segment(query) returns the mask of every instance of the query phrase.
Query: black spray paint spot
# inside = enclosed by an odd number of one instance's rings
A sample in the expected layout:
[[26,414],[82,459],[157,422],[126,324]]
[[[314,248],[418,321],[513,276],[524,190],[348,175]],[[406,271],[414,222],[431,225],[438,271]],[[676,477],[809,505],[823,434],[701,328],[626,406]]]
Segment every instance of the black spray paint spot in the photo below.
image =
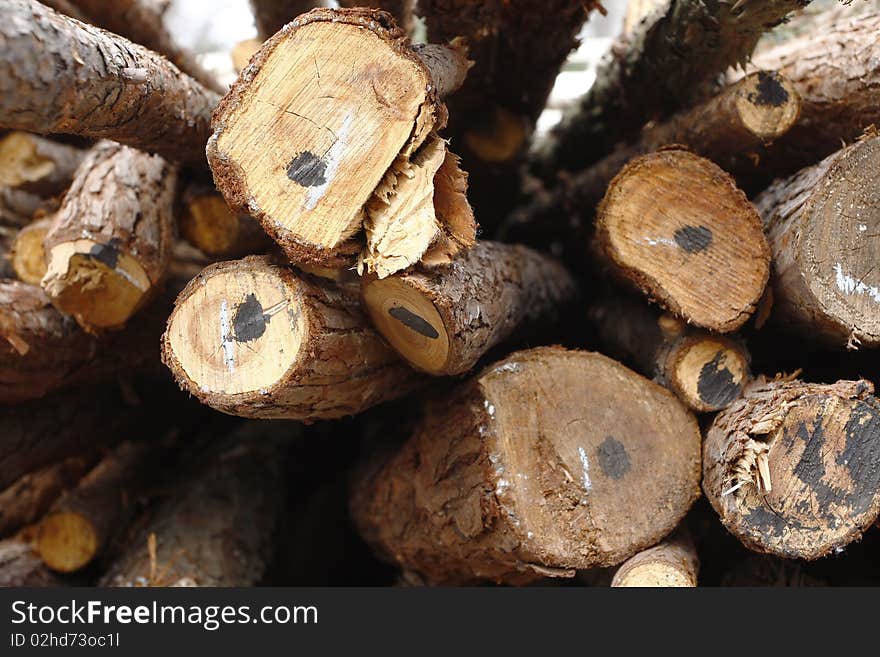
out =
[[700,398],[705,404],[714,408],[721,408],[726,406],[739,396],[741,386],[735,382],[731,373],[726,367],[720,365],[724,352],[719,350],[713,358],[702,367],[698,378],[697,387]]
[[258,339],[265,333],[266,325],[270,319],[269,315],[264,314],[262,306],[253,293],[247,295],[246,300],[237,306],[233,322],[234,339],[239,343],[252,341]]
[[789,94],[776,76],[763,71],[758,73],[757,93],[753,93],[748,96],[749,101],[758,106],[766,106],[779,107],[785,104],[789,98]]
[[294,157],[288,165],[287,170],[287,175],[289,179],[305,187],[313,187],[323,185],[326,181],[326,162],[309,151],[304,151]]
[[803,484],[814,492],[818,506],[817,512],[830,523],[831,527],[836,521],[831,512],[831,505],[839,503],[845,495],[845,491],[822,480],[826,474],[826,469],[824,459],[824,450],[826,439],[822,423],[823,417],[821,413],[816,416],[814,429],[811,434],[804,422],[799,423],[796,434],[805,444],[800,460],[792,472]]
[[599,446],[597,451],[599,464],[602,471],[607,477],[616,480],[621,479],[631,468],[629,457],[623,444],[609,435]]
[[437,339],[439,335],[438,331],[428,322],[421,317],[413,313],[409,310],[401,306],[396,306],[387,310],[392,317],[419,334],[430,339]]
[[111,269],[115,269],[118,262],[119,254],[119,240],[115,238],[110,240],[108,244],[104,245],[100,244],[96,244],[92,246],[88,254],[92,258],[104,264]]
[[712,231],[708,228],[704,226],[686,226],[675,231],[674,238],[677,244],[684,250],[689,253],[696,253],[704,250],[711,245],[713,237]]

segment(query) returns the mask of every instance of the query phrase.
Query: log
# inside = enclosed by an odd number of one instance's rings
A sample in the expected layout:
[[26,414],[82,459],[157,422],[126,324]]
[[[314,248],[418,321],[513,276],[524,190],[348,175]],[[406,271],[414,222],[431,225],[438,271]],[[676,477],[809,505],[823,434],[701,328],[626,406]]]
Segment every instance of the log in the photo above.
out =
[[880,137],[870,137],[839,151],[817,164],[776,182],[754,200],[765,223],[773,255],[773,274],[774,318],[783,326],[800,335],[838,347],[880,347],[880,272],[876,268],[880,249]]
[[482,241],[446,266],[418,269],[383,279],[364,277],[361,289],[363,304],[373,324],[395,350],[415,368],[433,375],[456,375],[470,370],[487,351],[517,332],[526,332],[541,323],[551,323],[559,320],[565,307],[577,296],[576,284],[568,272],[555,261],[525,247]]
[[55,501],[48,513],[39,523],[36,533],[35,548],[45,564],[54,572],[69,573],[81,570],[107,549],[113,538],[120,535],[129,524],[138,508],[138,499],[151,475],[160,468],[162,456],[167,456],[167,451],[149,443],[124,442],[105,455],[95,467],[90,470],[74,488]]
[[319,0],[250,0],[260,41],[264,41],[298,16],[316,7],[326,4]]
[[656,11],[612,45],[609,55],[600,65],[594,85],[563,117],[535,152],[533,170],[548,181],[559,170],[578,171],[604,156],[618,141],[633,137],[647,121],[664,117],[709,95],[716,78],[732,66],[744,64],[763,33],[783,21],[790,12],[807,4],[811,0],[783,0],[731,2],[704,2],[700,0],[681,0],[666,3],[665,8]]
[[833,384],[818,384],[795,381],[757,379],[745,392],[742,398],[717,415],[705,437],[703,448],[703,490],[727,529],[750,549],[783,557],[811,560],[842,550],[849,543],[858,539],[880,514],[880,404],[872,394],[873,386],[867,381],[839,381]]
[[61,586],[61,582],[43,563],[35,553],[29,541],[20,537],[14,537],[0,541],[0,587],[40,587]]
[[453,393],[428,404],[410,439],[392,455],[366,467],[352,485],[352,515],[362,535],[383,557],[438,584],[458,584],[484,580],[521,584],[545,576],[573,576],[576,569],[615,565],[657,542],[675,528],[698,495],[700,438],[695,419],[668,391],[599,354],[546,347],[514,353],[458,387]]
[[634,159],[615,177],[599,207],[597,217],[597,239],[607,258],[625,277],[670,311],[697,326],[720,332],[729,332],[740,328],[753,312],[763,292],[769,276],[770,251],[755,209],[729,176],[713,163],[682,149],[672,148]]
[[182,195],[183,206],[179,222],[180,235],[188,242],[207,256],[216,257],[234,258],[273,251],[274,243],[265,232],[257,221],[248,215],[231,210],[220,193],[210,187],[194,183],[187,186]]
[[650,587],[657,588],[680,587],[696,587],[699,567],[699,559],[690,536],[685,528],[681,528],[672,535],[656,546],[635,555],[622,564],[616,572],[611,583],[611,587]]
[[20,529],[38,521],[60,495],[74,486],[90,468],[97,456],[92,452],[87,451],[82,454],[69,457],[37,469],[20,477],[14,482],[0,492],[0,537],[9,536]]
[[29,192],[42,197],[58,195],[62,193],[70,186],[75,171],[86,153],[81,149],[36,135],[14,130],[0,140],[0,185],[13,189]]
[[71,0],[75,5],[88,16],[89,22],[126,38],[164,56],[181,71],[211,90],[222,94],[225,90],[215,77],[203,68],[192,53],[179,45],[165,27],[164,15],[169,3],[165,0],[115,0],[109,3],[104,0]]
[[34,219],[54,213],[60,205],[57,198],[44,198],[32,193],[7,187],[0,186],[0,225],[11,227],[22,227],[28,224]]
[[[6,3],[3,23],[0,27],[0,126],[43,134],[63,133],[114,140],[145,151],[156,152],[169,159],[199,165],[204,163],[204,148],[210,133],[210,116],[220,98],[158,55],[123,38],[56,13],[35,0],[10,0]],[[52,60],[56,64],[47,68],[46,62]]]
[[[411,34],[414,26],[414,12],[416,0],[339,0],[339,6],[345,8],[368,7],[385,11],[391,14],[398,26],[408,34]],[[448,41],[445,39],[441,40],[433,39],[436,41]]]
[[21,281],[30,285],[38,286],[45,275],[47,268],[46,255],[43,243],[53,222],[53,218],[46,217],[32,222],[18,231],[11,246],[10,253],[11,265],[16,277]]
[[669,389],[692,410],[699,412],[714,412],[725,408],[738,398],[751,379],[749,352],[740,340],[687,326],[682,320],[667,313],[661,314],[639,300],[617,297],[600,300],[591,306],[588,313],[607,352]]
[[167,272],[175,229],[173,207],[177,177],[176,170],[161,158],[104,140],[94,147],[80,167],[44,242],[48,262],[46,275],[41,284],[46,293],[61,312],[73,316],[84,329],[95,332],[123,327],[134,313],[153,297]]
[[[387,13],[366,9],[316,9],[294,20],[265,43],[223,99],[214,116],[214,132],[206,150],[216,185],[233,209],[253,215],[294,261],[329,266],[351,265],[360,246],[352,243],[363,227],[366,206],[385,179],[378,200],[387,203],[395,196],[406,195],[402,203],[430,202],[432,179],[443,158],[438,156],[425,163],[417,158],[417,149],[425,143],[445,152],[445,145],[431,135],[446,122],[446,108],[439,99],[460,86],[469,64],[459,49],[427,45],[413,46]],[[434,232],[435,212],[420,213],[407,233]],[[338,56],[339,43],[345,43],[348,55],[344,63]]]
[[297,274],[265,257],[251,256],[242,260],[218,263],[205,268],[179,295],[162,342],[163,359],[182,388],[212,408],[233,415],[255,418],[295,419],[307,422],[356,414],[376,404],[405,395],[421,380],[392,350],[369,324],[359,305],[357,290],[337,286],[328,280]]
[[283,461],[291,429],[272,425],[255,429],[253,425],[246,425],[221,446],[216,455],[194,474],[186,472],[164,503],[157,508],[141,531],[100,580],[100,585],[117,587],[144,586],[255,586],[263,577],[273,553],[276,527],[285,507],[284,496],[278,493],[283,484]]

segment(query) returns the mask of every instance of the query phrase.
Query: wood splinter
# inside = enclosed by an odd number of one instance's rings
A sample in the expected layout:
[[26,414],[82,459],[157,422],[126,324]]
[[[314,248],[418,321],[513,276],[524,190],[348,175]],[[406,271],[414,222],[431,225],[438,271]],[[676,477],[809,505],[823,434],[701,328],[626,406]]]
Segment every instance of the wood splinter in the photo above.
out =
[[455,375],[469,370],[489,349],[530,324],[552,320],[576,296],[576,285],[566,270],[555,261],[525,247],[483,241],[459,256],[450,265],[412,270],[383,279],[363,278],[362,295],[365,308],[376,328],[401,355],[417,369],[436,375]]
[[[299,16],[269,39],[253,57],[216,110],[207,155],[217,186],[232,207],[257,218],[293,261],[329,266],[351,265],[363,244],[362,225],[375,208],[366,208],[385,177],[376,197],[394,207],[414,204],[426,211],[415,212],[405,232],[423,235],[435,231],[436,218],[430,208],[432,177],[444,160],[445,144],[433,135],[446,122],[446,109],[440,99],[460,86],[470,63],[458,47],[412,44],[387,13],[369,9],[318,9]],[[345,61],[339,59],[339,47],[346,49]],[[392,195],[407,197],[391,205]],[[393,224],[401,211],[383,222]]]
[[637,158],[629,163],[613,180],[598,210],[597,238],[607,257],[623,276],[673,313],[698,326],[723,333],[733,331],[742,326],[754,311],[767,283],[770,266],[770,250],[757,212],[731,178],[715,164],[686,150],[670,148]]
[[660,588],[683,587],[696,587],[699,567],[699,560],[692,540],[686,528],[682,527],[658,545],[637,554],[622,564],[616,572],[611,583],[611,587],[647,587]]

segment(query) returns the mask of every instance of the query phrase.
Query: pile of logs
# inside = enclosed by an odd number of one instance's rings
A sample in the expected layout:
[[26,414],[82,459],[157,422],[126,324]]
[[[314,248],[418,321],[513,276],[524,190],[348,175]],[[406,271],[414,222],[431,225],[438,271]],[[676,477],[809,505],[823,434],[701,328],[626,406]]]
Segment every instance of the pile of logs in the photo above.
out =
[[230,53],[240,74],[228,89],[164,28],[161,3],[138,0],[5,0],[0,40],[0,585],[247,586],[262,584],[524,584],[556,577],[592,586],[821,585],[880,583],[880,569],[864,556],[880,535],[880,402],[875,396],[880,336],[880,10],[873,1],[815,8],[809,0],[630,2],[625,29],[600,65],[595,82],[547,135],[535,129],[558,71],[601,1],[343,2],[338,9],[300,0],[252,0],[259,37]]

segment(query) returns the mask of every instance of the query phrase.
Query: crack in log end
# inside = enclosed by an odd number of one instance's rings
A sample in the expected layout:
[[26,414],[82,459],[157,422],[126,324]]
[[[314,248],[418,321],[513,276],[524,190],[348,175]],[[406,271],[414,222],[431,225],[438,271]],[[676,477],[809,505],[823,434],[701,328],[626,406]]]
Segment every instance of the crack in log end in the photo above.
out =
[[631,467],[630,459],[623,444],[609,435],[599,446],[597,450],[598,460],[602,472],[608,477],[614,480],[618,480],[624,477]]
[[257,340],[265,333],[266,325],[272,316],[265,314],[262,306],[253,293],[247,295],[245,301],[237,306],[233,322],[234,339],[239,343]]
[[694,254],[702,251],[706,249],[711,245],[713,237],[712,231],[708,228],[704,226],[686,226],[676,230],[673,236],[678,246],[688,253]]
[[741,385],[735,382],[732,374],[728,368],[720,363],[725,353],[719,350],[712,359],[703,366],[698,377],[697,390],[700,398],[706,405],[717,408],[725,407],[738,397],[741,391]]
[[395,306],[388,309],[389,315],[403,324],[407,327],[425,337],[431,339],[435,339],[439,338],[439,333],[434,326],[419,316],[402,306]]
[[759,71],[758,76],[757,93],[752,93],[748,94],[748,101],[755,105],[759,106],[782,107],[787,103],[790,97],[788,92],[781,83],[777,75],[763,71]]
[[327,182],[326,175],[327,164],[323,159],[318,157],[309,151],[303,151],[293,158],[287,167],[287,177],[291,180],[299,184],[304,187],[317,187],[323,185]]
[[106,245],[100,244],[94,244],[89,251],[87,255],[92,258],[104,264],[111,269],[116,269],[120,253],[118,248],[120,240],[116,238],[112,238]]

